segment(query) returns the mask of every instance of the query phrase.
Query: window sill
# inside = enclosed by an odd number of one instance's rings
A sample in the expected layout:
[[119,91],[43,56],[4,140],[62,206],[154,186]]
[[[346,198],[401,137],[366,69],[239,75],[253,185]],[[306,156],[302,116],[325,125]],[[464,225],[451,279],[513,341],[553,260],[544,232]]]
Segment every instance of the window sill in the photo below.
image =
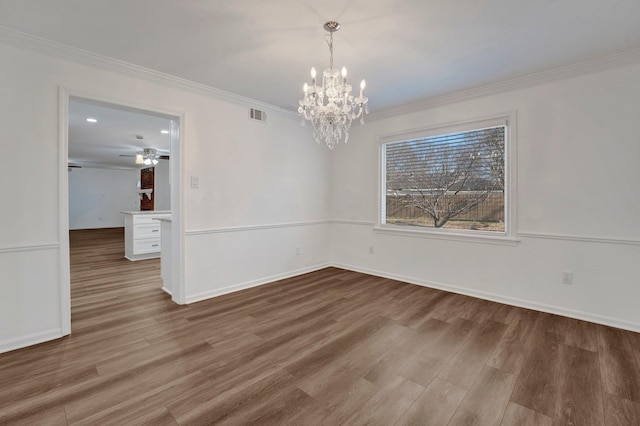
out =
[[402,227],[390,225],[378,225],[373,227],[376,233],[422,238],[478,243],[517,246],[520,241],[516,238],[508,236],[501,233],[498,235],[492,235],[492,233],[477,231],[468,231],[458,232],[449,230],[421,229],[414,227]]

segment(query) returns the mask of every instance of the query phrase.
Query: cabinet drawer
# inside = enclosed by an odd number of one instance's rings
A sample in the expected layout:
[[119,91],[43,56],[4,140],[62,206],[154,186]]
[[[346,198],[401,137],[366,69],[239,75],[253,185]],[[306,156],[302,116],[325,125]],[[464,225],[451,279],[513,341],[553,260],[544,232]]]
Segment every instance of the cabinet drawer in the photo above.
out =
[[153,238],[150,239],[135,240],[133,244],[133,250],[134,254],[151,253],[156,252],[160,252],[161,248],[161,243],[159,238]]
[[156,220],[155,223],[145,224],[136,224],[134,227],[134,239],[145,238],[151,238],[160,237],[160,223]]
[[153,218],[159,217],[157,215],[153,215],[149,214],[147,215],[134,215],[133,218],[133,223],[134,225],[145,224],[150,224],[159,223],[158,221]]

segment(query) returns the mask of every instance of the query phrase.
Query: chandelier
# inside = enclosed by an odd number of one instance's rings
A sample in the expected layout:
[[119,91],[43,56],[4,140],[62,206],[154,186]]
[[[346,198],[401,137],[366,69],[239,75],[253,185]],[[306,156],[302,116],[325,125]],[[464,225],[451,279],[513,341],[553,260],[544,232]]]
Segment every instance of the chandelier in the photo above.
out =
[[334,21],[330,21],[324,24],[324,28],[330,35],[328,42],[330,54],[330,67],[324,70],[322,76],[322,86],[316,86],[316,69],[311,67],[311,85],[303,84],[304,96],[299,102],[298,112],[303,116],[302,125],[307,120],[313,124],[313,135],[317,143],[324,141],[330,150],[341,141],[347,143],[349,130],[354,119],[360,118],[361,124],[364,124],[364,115],[368,113],[368,98],[364,96],[365,80],[361,80],[359,96],[354,98],[351,85],[347,84],[347,68],[343,66],[341,72],[333,68],[333,33],[340,29],[340,24]]

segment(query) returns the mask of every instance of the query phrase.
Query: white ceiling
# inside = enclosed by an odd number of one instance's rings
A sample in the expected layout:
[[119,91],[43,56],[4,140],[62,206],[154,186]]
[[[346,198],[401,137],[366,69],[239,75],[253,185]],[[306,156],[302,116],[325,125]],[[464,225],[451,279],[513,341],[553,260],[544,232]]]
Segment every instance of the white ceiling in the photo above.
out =
[[322,23],[336,19],[344,25],[335,36],[335,61],[338,66],[347,65],[352,83],[366,77],[371,111],[379,110],[640,48],[640,0],[342,0],[239,0],[235,1],[195,0],[186,1],[154,0],[34,0],[28,1],[0,0],[0,25],[228,91],[284,108],[295,109],[311,66],[321,69],[328,65],[328,52]]
[[[377,111],[633,50],[640,49],[640,0],[377,0],[325,1],[297,0],[192,0],[188,1],[154,0],[34,0],[28,1],[0,0],[0,26],[145,67],[295,111],[311,66],[322,69],[328,66],[328,49],[322,24],[328,20],[338,20],[343,28],[334,35],[335,66],[348,66],[350,79],[354,85],[362,78],[366,79],[370,110]],[[162,128],[168,128],[168,119],[76,100],[70,106],[70,160],[87,166],[130,167],[134,159],[118,157],[122,154],[133,155],[145,146],[168,151],[169,137],[158,132]],[[93,126],[84,120],[92,114],[100,120]],[[136,133],[144,136],[143,140],[135,139]]]
[[[146,148],[156,148],[160,154],[170,154],[170,135],[162,134],[160,130],[170,130],[170,118],[150,113],[82,99],[72,98],[69,104],[69,163],[84,167],[115,168],[141,168],[135,165],[135,154]],[[92,123],[85,120],[92,117],[98,122]],[[126,154],[130,157],[121,157]]]

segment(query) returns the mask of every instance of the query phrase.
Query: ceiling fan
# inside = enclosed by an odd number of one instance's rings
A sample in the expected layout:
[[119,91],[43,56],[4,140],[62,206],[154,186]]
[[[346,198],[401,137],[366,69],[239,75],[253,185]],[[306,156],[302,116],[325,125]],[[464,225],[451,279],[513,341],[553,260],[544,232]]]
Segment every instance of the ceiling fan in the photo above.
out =
[[152,166],[157,164],[161,160],[169,160],[170,156],[167,154],[160,154],[156,149],[152,148],[144,148],[142,152],[138,152],[134,155],[126,154],[121,154],[120,157],[135,157],[135,163],[138,165]]

